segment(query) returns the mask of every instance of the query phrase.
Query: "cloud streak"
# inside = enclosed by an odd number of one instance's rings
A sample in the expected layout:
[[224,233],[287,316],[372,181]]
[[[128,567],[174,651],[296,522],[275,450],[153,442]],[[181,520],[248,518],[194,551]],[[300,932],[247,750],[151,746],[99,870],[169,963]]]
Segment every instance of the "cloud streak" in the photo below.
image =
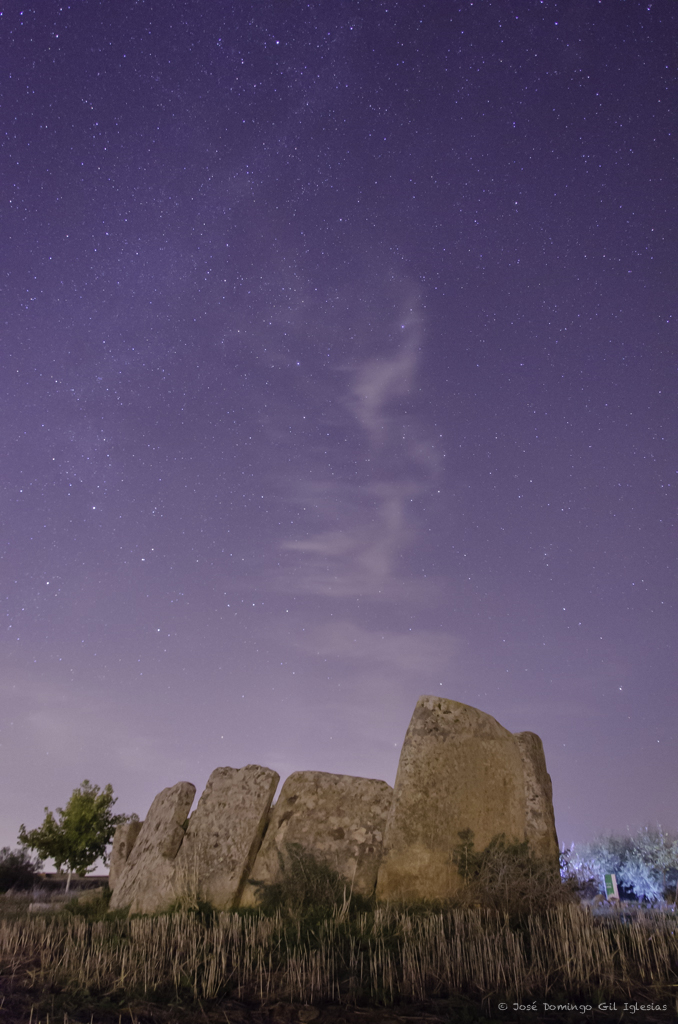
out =
[[364,457],[357,462],[352,479],[330,479],[297,485],[295,499],[306,508],[310,506],[328,521],[328,528],[283,542],[282,549],[287,558],[282,586],[295,592],[331,596],[365,596],[386,601],[403,596],[403,589],[422,591],[420,581],[408,580],[398,568],[404,552],[416,543],[420,533],[413,510],[413,500],[431,490],[438,472],[438,458],[434,443],[422,437],[415,417],[402,407],[402,400],[414,391],[421,350],[421,328],[418,316],[411,310],[399,323],[400,343],[390,355],[368,358],[352,371],[352,379],[347,395],[335,404],[351,417],[346,427],[358,425],[362,432]]
[[355,375],[347,404],[358,422],[366,433],[373,450],[378,450],[393,442],[393,430],[400,422],[390,407],[395,401],[408,395],[412,389],[419,360],[421,343],[418,319],[411,312],[401,324],[402,340],[396,352],[391,357],[370,359],[361,366]]
[[296,641],[296,646],[305,652],[328,658],[356,661],[368,666],[383,666],[399,676],[404,675],[409,679],[412,675],[428,677],[437,676],[448,670],[459,649],[459,641],[448,634],[424,629],[412,629],[402,632],[385,629],[368,629],[347,619],[323,625],[306,632],[304,639]]

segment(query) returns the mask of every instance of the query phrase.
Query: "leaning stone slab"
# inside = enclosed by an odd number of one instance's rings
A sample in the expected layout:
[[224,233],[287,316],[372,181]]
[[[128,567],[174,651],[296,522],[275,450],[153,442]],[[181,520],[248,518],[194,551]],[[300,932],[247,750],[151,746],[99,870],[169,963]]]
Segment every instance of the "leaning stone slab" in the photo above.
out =
[[254,882],[272,883],[280,878],[291,848],[295,843],[305,852],[330,866],[347,880],[347,889],[364,894],[373,893],[381,858],[384,830],[393,795],[392,787],[382,781],[328,773],[307,771],[293,773],[284,784],[277,802],[271,813],[269,824],[240,906],[256,906],[257,892]]
[[539,736],[531,732],[514,734],[520,749],[523,764],[526,806],[526,818],[525,835],[534,853],[539,857],[554,863],[554,869],[558,867],[559,848],[552,799],[552,785],[550,776],[547,771],[542,742]]
[[397,774],[392,805],[386,828],[384,859],[379,870],[377,896],[381,899],[411,900],[446,898],[459,888],[461,881],[453,861],[453,853],[459,842],[459,831],[473,829],[476,850],[482,850],[497,833],[504,833],[507,839],[525,840],[526,816],[523,762],[518,740],[492,717],[468,705],[442,698],[425,696],[418,701],[404,741]]
[[174,861],[185,836],[184,825],[195,795],[195,786],[187,782],[182,782],[164,790],[155,797],[134,845],[118,878],[110,902],[110,909],[129,908],[130,913],[152,914],[168,909],[174,898],[170,884],[174,871]]
[[275,771],[255,764],[239,769],[221,767],[212,772],[195,811],[191,816],[185,839],[175,863],[172,884],[177,900],[202,898],[220,910],[229,910],[236,907],[260,845],[279,778]]
[[143,822],[135,820],[119,825],[115,830],[109,865],[109,876],[108,883],[109,889],[113,892],[117,884],[123,869],[127,861],[141,829]]

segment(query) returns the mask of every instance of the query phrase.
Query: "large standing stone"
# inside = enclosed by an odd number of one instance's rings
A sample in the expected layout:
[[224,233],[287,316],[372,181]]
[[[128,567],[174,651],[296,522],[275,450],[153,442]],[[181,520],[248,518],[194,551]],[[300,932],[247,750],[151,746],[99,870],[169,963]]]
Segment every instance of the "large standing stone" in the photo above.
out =
[[278,774],[273,770],[255,765],[249,765],[240,769],[223,767],[213,770],[195,811],[191,816],[185,839],[175,863],[175,872],[172,882],[177,898],[183,894],[200,897],[222,911],[236,907],[260,845],[272,800],[279,780]]
[[469,828],[473,830],[476,850],[482,850],[497,833],[504,833],[507,839],[525,840],[526,814],[523,763],[519,741],[491,716],[464,704],[439,697],[425,696],[418,701],[404,741],[396,779],[393,801],[386,828],[385,851],[378,878],[377,894],[380,899],[432,899],[449,897],[459,886],[461,881],[452,859],[460,831]]
[[550,776],[547,771],[542,742],[539,736],[531,732],[515,733],[522,757],[525,787],[526,815],[525,836],[535,854],[539,857],[553,862],[555,868],[558,864],[559,850],[552,799],[552,785]]
[[282,874],[281,860],[286,863],[291,845],[296,844],[305,852],[330,866],[347,880],[347,889],[368,895],[374,891],[382,850],[384,829],[393,794],[391,787],[383,781],[319,772],[293,772],[284,784],[277,802],[272,811],[266,833],[241,902],[241,906],[256,905],[257,897],[254,881],[268,883],[276,882]]
[[116,886],[141,829],[143,821],[133,820],[118,826],[115,831],[113,841],[109,864],[109,873],[108,886],[112,893]]
[[181,782],[172,787],[165,789],[155,797],[133,847],[118,880],[110,902],[111,909],[129,907],[131,913],[155,913],[167,909],[174,899],[170,883],[174,872],[173,862],[185,836],[184,826],[195,795],[195,786],[187,782]]

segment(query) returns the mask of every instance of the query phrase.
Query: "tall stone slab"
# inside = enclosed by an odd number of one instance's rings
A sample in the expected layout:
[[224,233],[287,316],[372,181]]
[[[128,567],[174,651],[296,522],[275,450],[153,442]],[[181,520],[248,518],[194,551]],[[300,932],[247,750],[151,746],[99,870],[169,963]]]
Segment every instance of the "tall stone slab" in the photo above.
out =
[[130,913],[156,913],[167,909],[174,899],[171,883],[175,868],[173,862],[184,840],[185,832],[184,826],[195,795],[195,786],[187,782],[182,782],[164,790],[155,797],[115,887],[110,904],[111,909],[129,908]]
[[294,773],[285,781],[278,800],[272,811],[266,833],[241,901],[241,906],[256,906],[257,894],[253,881],[271,883],[279,879],[288,854],[288,848],[293,844],[330,866],[347,880],[347,889],[366,895],[373,892],[381,859],[385,826],[393,795],[393,789],[384,781],[321,772],[303,771]]
[[109,876],[108,883],[109,889],[113,892],[117,884],[141,829],[143,821],[133,820],[118,826],[115,830],[109,864]]
[[497,833],[504,833],[508,839],[524,840],[526,831],[526,808],[523,760],[518,740],[492,717],[470,706],[440,697],[424,696],[418,701],[404,741],[396,779],[393,801],[386,828],[384,859],[379,870],[377,896],[382,899],[435,899],[450,896],[462,882],[451,859],[462,829],[473,829],[476,850],[482,850]]
[[554,864],[554,869],[558,869],[559,846],[557,837],[552,799],[552,782],[547,770],[542,742],[539,736],[531,732],[514,734],[520,749],[523,764],[526,808],[526,818],[525,835],[535,855]]
[[177,897],[184,893],[196,896],[211,903],[216,909],[227,910],[236,908],[260,846],[271,804],[279,779],[275,771],[255,764],[238,769],[221,767],[214,770],[194,812],[191,816],[184,841],[176,859],[172,885]]

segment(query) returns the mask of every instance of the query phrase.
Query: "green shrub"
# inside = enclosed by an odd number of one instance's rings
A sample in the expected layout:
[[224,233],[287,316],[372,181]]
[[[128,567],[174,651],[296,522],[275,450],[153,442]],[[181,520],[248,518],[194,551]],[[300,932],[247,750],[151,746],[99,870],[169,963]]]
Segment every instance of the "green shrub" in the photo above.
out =
[[32,860],[26,850],[20,849],[11,851],[9,847],[5,847],[0,850],[0,892],[6,892],[11,889],[20,890],[30,889],[39,880],[38,873],[42,866],[40,859]]
[[112,894],[110,889],[107,887],[100,891],[83,892],[80,896],[75,897],[63,906],[63,913],[73,916],[84,918],[89,921],[102,920],[108,916],[109,910],[109,905]]
[[337,907],[344,910],[365,911],[370,904],[369,900],[352,892],[350,884],[331,866],[304,850],[299,843],[285,845],[284,852],[278,851],[280,866],[280,875],[277,881],[270,883],[252,880],[251,884],[255,886],[260,908],[266,915],[281,911],[299,917],[311,915],[330,915]]
[[507,913],[512,917],[522,917],[527,914],[541,913],[567,903],[574,903],[578,898],[578,886],[575,879],[561,879],[556,863],[538,858],[531,849],[527,841],[507,840],[503,834],[496,835],[482,852],[475,849],[473,830],[467,829],[459,833],[459,842],[451,857],[464,883],[452,902],[460,906],[475,906]]

